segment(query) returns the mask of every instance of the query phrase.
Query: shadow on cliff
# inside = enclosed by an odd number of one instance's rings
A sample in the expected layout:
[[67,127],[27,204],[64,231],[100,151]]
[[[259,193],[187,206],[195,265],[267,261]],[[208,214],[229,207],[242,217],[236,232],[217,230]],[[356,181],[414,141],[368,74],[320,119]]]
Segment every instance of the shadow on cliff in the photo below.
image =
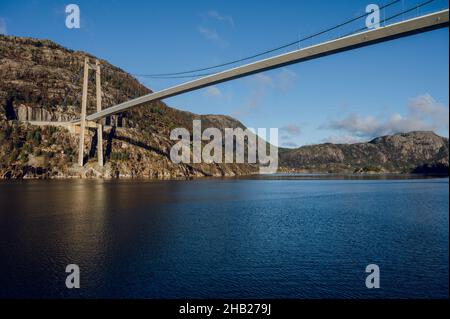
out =
[[[161,156],[166,157],[171,162],[170,152],[165,152],[155,147],[128,137],[116,135],[116,128],[117,127],[113,126],[108,134],[107,138],[107,142],[105,152],[105,160],[110,162],[110,158],[112,151],[112,145],[114,139],[144,149],[144,150],[153,152]],[[97,133],[94,134],[93,139],[91,144],[91,148],[89,154],[90,157],[93,157],[95,155],[97,148]],[[195,168],[189,164],[185,163],[183,164],[192,171],[197,171],[206,176],[212,176],[212,174],[208,173],[203,170],[199,168]],[[221,171],[223,170],[218,166]]]

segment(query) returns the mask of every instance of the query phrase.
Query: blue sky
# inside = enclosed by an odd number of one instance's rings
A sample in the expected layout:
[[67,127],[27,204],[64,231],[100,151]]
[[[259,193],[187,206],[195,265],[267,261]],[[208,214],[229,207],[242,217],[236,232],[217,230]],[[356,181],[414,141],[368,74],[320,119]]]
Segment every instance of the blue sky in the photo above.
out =
[[[345,142],[368,140],[374,136],[412,130],[433,130],[448,137],[449,83],[449,56],[448,29],[436,31],[356,50],[251,76],[165,100],[170,106],[200,114],[228,114],[240,120],[249,127],[280,127],[280,144],[291,147],[328,141]],[[126,1],[11,1],[1,0],[0,5],[0,33],[49,39],[72,49],[85,51],[104,59],[134,74],[164,73],[208,66],[248,56],[289,42],[344,21],[364,12],[366,5],[375,3],[381,6],[391,0],[376,1],[294,0],[258,0]],[[70,3],[78,4],[81,11],[81,29],[67,29],[65,25],[65,6]],[[137,78],[154,91],[185,81],[178,79],[155,79]],[[448,0],[436,0],[431,4],[405,15],[406,18],[448,7]],[[335,37],[364,26],[364,21],[360,20],[346,29],[303,43],[302,47]],[[382,15],[389,16],[419,3],[424,0],[405,0],[383,11]],[[295,46],[277,53],[286,52]]]

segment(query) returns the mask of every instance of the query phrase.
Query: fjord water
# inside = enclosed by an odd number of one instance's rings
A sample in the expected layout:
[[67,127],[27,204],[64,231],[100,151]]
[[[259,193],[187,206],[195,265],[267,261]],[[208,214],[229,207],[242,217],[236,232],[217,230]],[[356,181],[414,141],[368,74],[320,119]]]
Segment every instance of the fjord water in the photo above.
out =
[[[216,179],[185,181],[107,181],[97,180],[0,182],[0,297],[53,298],[57,297],[168,298],[448,298],[449,179],[363,180],[306,180],[299,178],[281,179]],[[81,272],[81,288],[69,290],[65,285],[65,266],[72,263],[79,265]],[[380,267],[381,288],[368,290],[365,285],[365,267],[373,262]]]

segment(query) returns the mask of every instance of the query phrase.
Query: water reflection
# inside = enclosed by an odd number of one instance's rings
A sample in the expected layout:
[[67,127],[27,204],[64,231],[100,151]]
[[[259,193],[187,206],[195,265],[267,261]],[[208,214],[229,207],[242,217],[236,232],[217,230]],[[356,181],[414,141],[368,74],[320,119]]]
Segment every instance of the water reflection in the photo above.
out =
[[[112,181],[94,180],[0,182],[0,297],[116,297],[182,298],[229,297],[260,298],[268,297],[317,298],[373,297],[364,288],[361,270],[370,262],[376,261],[383,265],[384,290],[376,297],[441,297],[448,294],[448,180],[302,180],[270,179],[218,179],[183,181]],[[82,273],[80,290],[66,290],[64,268],[70,263],[79,264]]]

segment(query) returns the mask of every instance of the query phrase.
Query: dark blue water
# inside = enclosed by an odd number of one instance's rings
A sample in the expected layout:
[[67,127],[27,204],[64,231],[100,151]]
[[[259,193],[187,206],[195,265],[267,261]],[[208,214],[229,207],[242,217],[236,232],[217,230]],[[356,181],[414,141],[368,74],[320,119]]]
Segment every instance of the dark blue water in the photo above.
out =
[[[29,181],[0,183],[0,297],[30,297],[35,298],[56,297],[235,298],[448,298],[449,290],[448,282],[449,188],[448,179],[400,180],[206,180],[162,182],[128,181]],[[69,290],[65,287],[65,266],[72,263],[79,264],[81,271],[81,288]],[[381,274],[381,288],[368,290],[365,285],[365,267],[372,263],[378,264]]]

